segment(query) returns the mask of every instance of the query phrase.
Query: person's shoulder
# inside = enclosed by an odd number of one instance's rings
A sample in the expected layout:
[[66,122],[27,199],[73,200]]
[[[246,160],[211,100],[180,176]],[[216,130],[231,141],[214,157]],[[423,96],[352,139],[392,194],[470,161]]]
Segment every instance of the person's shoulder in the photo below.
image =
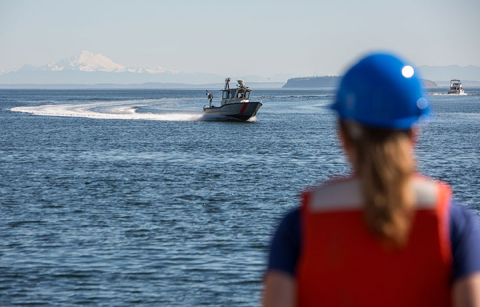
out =
[[294,219],[298,217],[300,213],[300,209],[297,205],[297,207],[293,208],[286,213],[284,218],[287,219]]
[[335,175],[325,180],[318,182],[315,184],[306,188],[303,192],[303,193],[307,193],[317,189],[320,188],[326,187],[328,186],[353,180],[353,179],[357,179],[358,177],[352,174],[338,174],[340,175]]
[[311,197],[315,195],[320,192],[321,193],[327,191],[334,191],[341,190],[347,188],[351,188],[351,184],[358,184],[358,177],[352,174],[346,174],[340,175],[333,176],[326,180],[317,183],[313,185],[309,186],[302,191],[300,195],[300,200],[302,205]]
[[289,229],[296,228],[297,224],[299,223],[300,215],[300,207],[296,207],[291,209],[285,213],[281,220],[279,224],[279,230]]
[[450,208],[450,220],[454,223],[456,227],[464,228],[465,227],[476,227],[480,223],[474,215],[472,211],[470,210],[464,205],[454,200],[452,200]]
[[299,256],[301,243],[300,228],[300,212],[298,206],[284,215],[280,222],[271,242],[268,265],[267,270],[278,270],[286,273],[294,277]]
[[480,222],[470,210],[468,210],[466,206],[461,205],[455,201],[452,201],[450,209],[450,236],[452,253],[453,257],[454,273],[453,280],[455,281],[467,276],[480,272]]

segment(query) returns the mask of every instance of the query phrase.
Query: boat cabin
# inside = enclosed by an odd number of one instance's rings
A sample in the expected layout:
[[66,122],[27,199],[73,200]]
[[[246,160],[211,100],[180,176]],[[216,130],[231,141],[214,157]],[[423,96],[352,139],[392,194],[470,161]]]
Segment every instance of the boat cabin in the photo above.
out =
[[450,82],[450,89],[448,92],[448,94],[464,94],[464,91],[461,83],[460,80],[456,79],[452,79]]
[[451,90],[455,90],[459,91],[462,90],[462,85],[460,81],[461,80],[455,79],[454,79],[450,81],[450,88]]
[[235,89],[230,89],[229,83],[231,78],[227,78],[225,81],[225,86],[223,90],[221,90],[222,92],[222,100],[221,104],[223,105],[226,104],[244,102],[248,102],[250,95],[251,89],[245,86],[244,81],[242,80],[237,80],[237,88]]

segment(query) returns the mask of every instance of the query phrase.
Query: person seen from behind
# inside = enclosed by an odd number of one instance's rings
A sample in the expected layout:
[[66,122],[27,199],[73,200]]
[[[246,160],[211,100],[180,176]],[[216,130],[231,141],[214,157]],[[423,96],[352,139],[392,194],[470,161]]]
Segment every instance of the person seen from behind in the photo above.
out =
[[365,57],[348,70],[342,79],[332,108],[338,115],[339,138],[353,171],[351,176],[333,179],[303,192],[300,207],[284,217],[274,235],[270,249],[269,261],[264,283],[263,306],[480,306],[480,228],[476,219],[465,209],[454,201],[448,184],[417,174],[413,150],[419,133],[418,124],[427,120],[431,115],[429,101],[423,97],[420,79],[413,67],[395,55],[376,53]]

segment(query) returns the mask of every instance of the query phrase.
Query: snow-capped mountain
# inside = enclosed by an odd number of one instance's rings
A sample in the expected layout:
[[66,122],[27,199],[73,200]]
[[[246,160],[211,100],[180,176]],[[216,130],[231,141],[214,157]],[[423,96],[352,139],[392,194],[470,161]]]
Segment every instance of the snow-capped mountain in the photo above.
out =
[[120,73],[120,72],[143,73],[174,73],[174,71],[168,70],[162,67],[150,68],[142,68],[144,67],[134,68],[126,67],[120,64],[113,62],[112,60],[101,54],[95,54],[84,49],[80,54],[60,61],[56,63],[49,64],[36,68],[31,66],[23,67],[23,70],[65,71],[70,70],[75,70],[87,72],[115,72]]
[[94,54],[90,52],[85,50],[78,55],[70,58],[62,60],[56,63],[50,64],[40,67],[40,69],[47,70],[57,71],[68,70],[76,70],[92,72],[93,71],[116,72],[122,72],[127,69],[123,66],[114,62],[101,54]]
[[[58,62],[36,67],[28,64],[16,71],[10,72],[0,72],[0,84],[38,84],[42,85],[51,84],[138,84],[146,83],[185,84],[200,84],[217,83],[222,85],[225,77],[207,73],[195,72],[180,72],[171,70],[161,67],[150,68],[138,67],[127,67],[117,63],[102,54],[97,54],[84,50],[78,55],[58,61]],[[279,81],[272,77],[272,80],[258,76],[248,76],[246,77],[236,76],[240,79],[245,79],[251,82],[268,82]]]
[[117,63],[102,54],[95,54],[86,50],[75,56],[61,60],[58,62],[36,67],[28,64],[16,71],[0,73],[0,84],[111,84],[130,84],[156,82],[157,83],[177,83],[200,84],[219,82],[223,81],[224,77],[212,74],[179,72],[160,67],[151,68],[137,67],[127,67]]

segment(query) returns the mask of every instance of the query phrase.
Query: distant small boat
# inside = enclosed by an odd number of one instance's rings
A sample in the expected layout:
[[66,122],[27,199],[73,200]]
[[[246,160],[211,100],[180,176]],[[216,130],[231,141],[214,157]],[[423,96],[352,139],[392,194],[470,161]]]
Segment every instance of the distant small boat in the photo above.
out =
[[262,101],[254,102],[249,100],[250,94],[252,90],[245,86],[244,80],[237,80],[237,89],[230,89],[229,83],[231,78],[227,78],[225,81],[225,86],[222,92],[222,98],[220,106],[216,106],[212,105],[213,96],[210,92],[206,91],[206,94],[210,102],[209,106],[204,106],[203,109],[204,114],[233,118],[245,121],[255,116],[262,105]]
[[452,79],[450,82],[450,89],[448,92],[448,94],[464,94],[464,89],[463,91],[462,85],[460,81],[461,80],[456,79]]

